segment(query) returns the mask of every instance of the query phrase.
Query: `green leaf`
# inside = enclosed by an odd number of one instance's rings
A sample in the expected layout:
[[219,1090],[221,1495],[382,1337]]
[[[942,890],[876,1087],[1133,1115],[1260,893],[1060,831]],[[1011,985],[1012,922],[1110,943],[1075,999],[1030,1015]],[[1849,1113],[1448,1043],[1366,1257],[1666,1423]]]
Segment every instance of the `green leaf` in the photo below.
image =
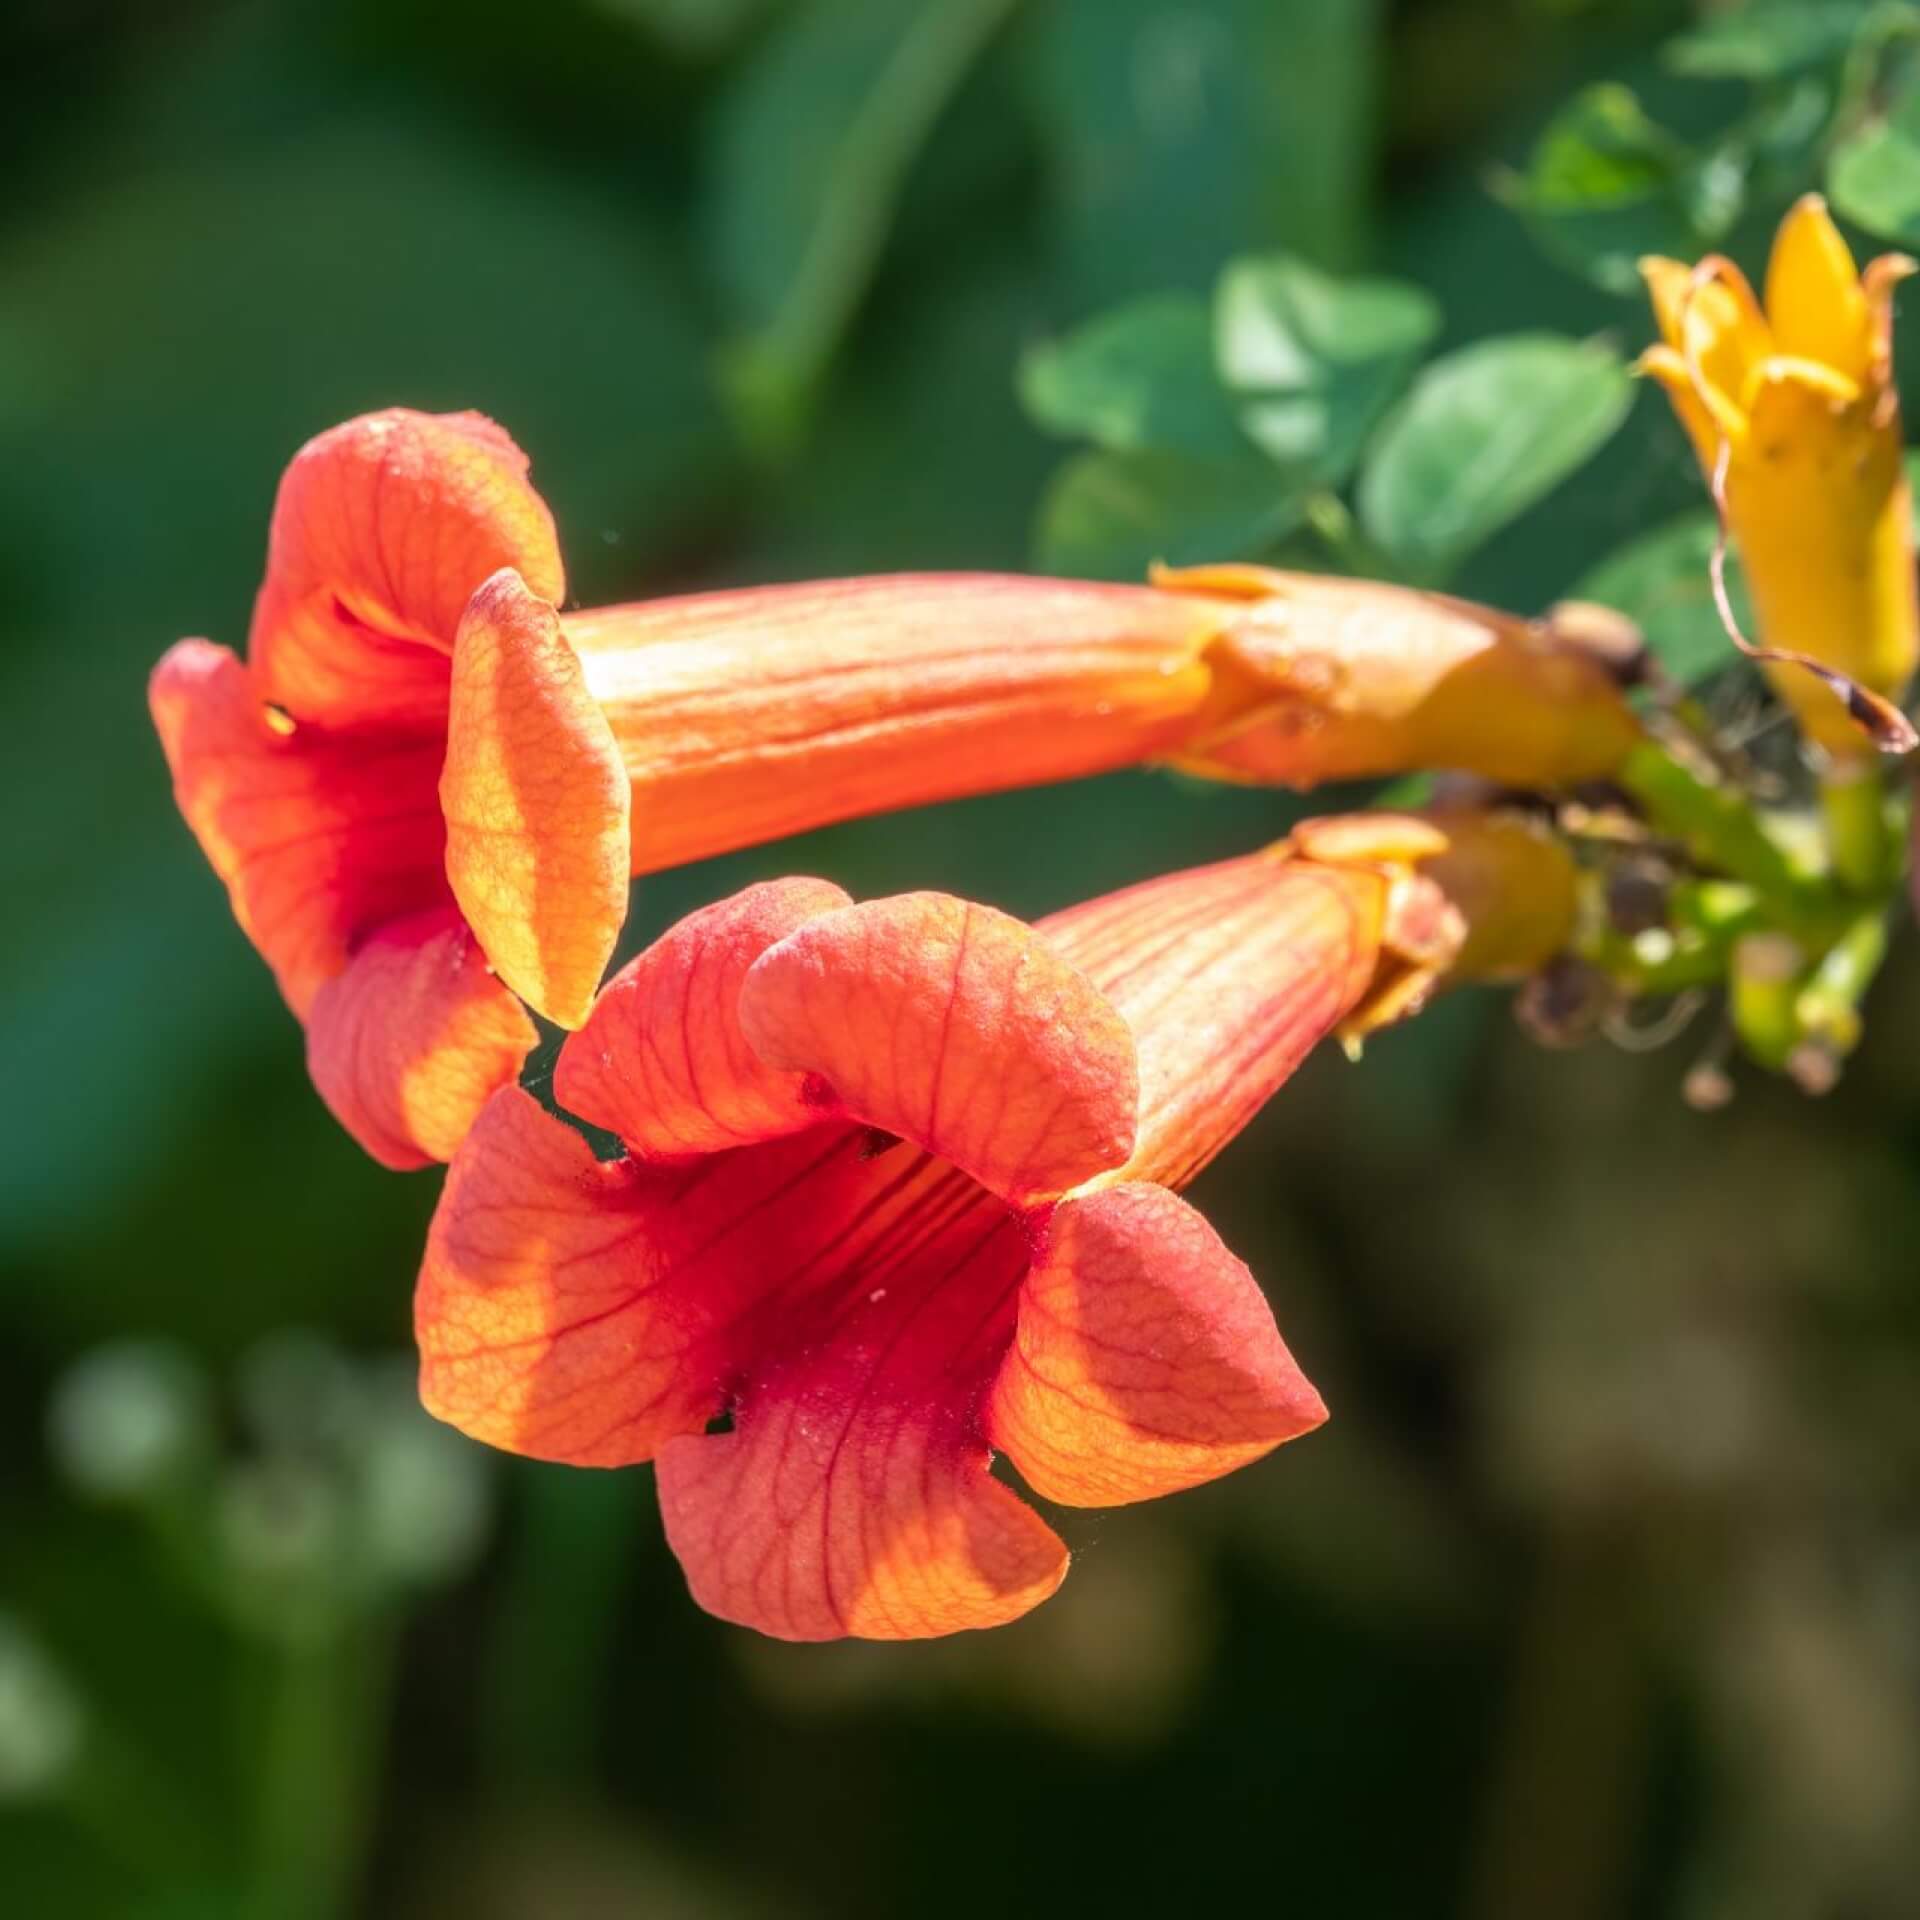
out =
[[1378,435],[1357,496],[1363,529],[1418,582],[1440,582],[1488,537],[1536,503],[1589,458],[1619,427],[1633,401],[1632,381],[1618,354],[1604,344],[1533,332],[1485,340],[1432,363]]
[[1288,255],[1234,260],[1223,273],[1214,302],[1215,349],[1222,379],[1242,396],[1240,425],[1271,457],[1321,485],[1337,485],[1347,477],[1377,421],[1400,392],[1440,327],[1440,309],[1430,296],[1412,284],[1382,279],[1338,279]]
[[723,376],[744,429],[763,442],[779,445],[795,438],[830,360],[872,277],[912,167],[943,110],[1012,6],[1014,0],[808,0],[754,53],[720,106],[712,148],[708,236],[714,266],[740,335],[723,359]]
[[1869,31],[1884,32],[1900,21],[1920,24],[1920,12],[1904,4],[1866,6],[1859,0],[1758,0],[1752,4],[1724,13],[1668,43],[1663,56],[1671,70],[1689,77],[1757,81],[1776,79],[1839,58]]
[[1031,349],[1020,364],[1020,393],[1029,415],[1043,428],[1066,437],[1083,437],[1113,451],[1152,449],[1227,457],[1244,456],[1247,447],[1214,367],[1212,316],[1199,296],[1175,294],[1146,297],[1093,320],[1066,338]]
[[[1690,258],[1717,237],[1738,213],[1740,194],[1724,191],[1729,174],[1723,157],[1704,169],[1687,147],[1648,118],[1629,89],[1601,84],[1576,95],[1554,118],[1535,147],[1524,175],[1506,187],[1506,196],[1524,218],[1544,251],[1609,292],[1631,295],[1639,291],[1637,260],[1649,252]],[[1703,177],[1722,191],[1704,197],[1700,191]],[[1731,174],[1737,190],[1742,172]]]
[[1908,90],[1885,119],[1875,121],[1838,143],[1829,158],[1828,192],[1838,213],[1876,234],[1909,244],[1920,243],[1920,86]]
[[1252,458],[1240,463],[1201,460],[1166,452],[1091,453],[1071,459],[1055,476],[1041,505],[1037,535],[1037,561],[1045,570],[1099,578],[1138,580],[1155,561],[1184,565],[1258,557],[1301,522],[1300,502],[1265,464]]
[[[1695,511],[1638,537],[1594,567],[1574,586],[1570,598],[1595,602],[1624,614],[1638,625],[1651,652],[1677,681],[1688,685],[1724,667],[1736,656],[1713,603],[1709,567],[1717,533],[1712,511]],[[1730,560],[1730,585],[1738,566]],[[1736,608],[1742,607],[1736,587]]]

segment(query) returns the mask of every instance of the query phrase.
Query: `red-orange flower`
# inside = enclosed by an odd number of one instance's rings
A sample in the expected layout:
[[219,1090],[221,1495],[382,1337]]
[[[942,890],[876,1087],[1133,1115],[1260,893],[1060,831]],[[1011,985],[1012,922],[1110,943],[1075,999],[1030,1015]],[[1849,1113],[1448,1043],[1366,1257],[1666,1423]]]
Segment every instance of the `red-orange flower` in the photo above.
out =
[[1174,1192],[1235,1134],[1327,1030],[1445,962],[1459,930],[1431,885],[1358,843],[1348,865],[1280,850],[1148,883],[1028,927],[988,908],[929,893],[856,904],[821,880],[769,882],[686,919],[616,977],[560,1056],[555,1088],[563,1107],[619,1137],[626,1155],[609,1162],[518,1087],[495,1095],[454,1160],[430,1237],[415,1307],[426,1405],[474,1437],[541,1458],[605,1467],[655,1459],[668,1538],[707,1609],[783,1638],[918,1637],[1009,1621],[1051,1593],[1066,1573],[1067,1550],[1041,1517],[987,1471],[996,1447],[1046,1499],[1102,1507],[1183,1489],[1245,1464],[1325,1417],[1248,1272]]
[[515,996],[564,1026],[582,1020],[624,920],[628,875],[871,810],[1101,770],[1138,760],[1169,739],[1207,684],[1195,651],[1216,622],[1204,602],[1137,589],[992,577],[911,577],[776,588],[566,615],[558,539],[517,446],[486,419],[392,411],[351,421],[304,447],[282,480],[245,662],[202,639],[180,642],[157,667],[150,696],[180,805],[307,1033],[310,1070],[328,1105],[371,1154],[399,1168],[448,1157],[488,1094],[515,1075],[536,1034]]
[[1513,783],[1549,783],[1606,773],[1635,738],[1633,717],[1599,667],[1520,621],[1397,589],[1230,568],[1139,587],[987,575],[903,576],[758,588],[566,614],[556,531],[515,444],[489,421],[395,410],[350,421],[303,448],[280,486],[246,662],[200,639],[179,643],[155,671],[151,701],[181,807],[307,1032],[311,1073],[333,1112],[377,1159],[402,1168],[449,1156],[491,1090],[512,1078],[535,1036],[519,1000],[565,1027],[582,1021],[624,920],[628,877],[855,815],[1165,759],[1216,777],[1295,783],[1429,764],[1458,765]]

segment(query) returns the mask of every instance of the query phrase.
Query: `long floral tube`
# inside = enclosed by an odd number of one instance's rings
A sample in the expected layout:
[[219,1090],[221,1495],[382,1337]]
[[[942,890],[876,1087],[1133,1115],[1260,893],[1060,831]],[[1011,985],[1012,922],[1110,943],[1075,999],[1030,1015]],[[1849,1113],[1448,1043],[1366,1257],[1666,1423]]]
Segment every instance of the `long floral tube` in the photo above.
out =
[[869,812],[1161,759],[1222,778],[1298,784],[1419,764],[1461,765],[1510,782],[1555,784],[1607,771],[1633,743],[1634,721],[1602,668],[1522,621],[1390,588],[1233,569],[1134,587],[987,575],[924,575],[780,586],[566,613],[555,528],[512,441],[489,421],[395,411],[348,422],[302,449],[281,484],[246,660],[198,639],[172,648],[155,673],[151,701],[181,807],[308,1034],[309,1065],[323,1098],[359,1141],[387,1165],[414,1166],[449,1155],[490,1091],[513,1077],[535,1033],[519,1002],[568,1027],[582,1019],[623,924],[629,875]]
[[987,1472],[995,1448],[1048,1500],[1106,1507],[1174,1492],[1246,1464],[1325,1417],[1248,1272],[1173,1189],[1216,1154],[1332,1027],[1445,965],[1460,930],[1438,891],[1392,857],[1329,862],[1287,847],[1139,886],[1029,928],[991,909],[928,893],[858,904],[821,880],[769,882],[689,917],[622,971],[560,1054],[554,1090],[565,1109],[619,1137],[625,1157],[598,1161],[583,1135],[515,1086],[496,1093],[451,1164],[415,1299],[425,1404],[470,1435],[542,1459],[611,1467],[654,1459],[668,1538],[704,1608],[781,1638],[918,1637],[1004,1623],[1046,1598],[1066,1574],[1067,1549],[1036,1512]]

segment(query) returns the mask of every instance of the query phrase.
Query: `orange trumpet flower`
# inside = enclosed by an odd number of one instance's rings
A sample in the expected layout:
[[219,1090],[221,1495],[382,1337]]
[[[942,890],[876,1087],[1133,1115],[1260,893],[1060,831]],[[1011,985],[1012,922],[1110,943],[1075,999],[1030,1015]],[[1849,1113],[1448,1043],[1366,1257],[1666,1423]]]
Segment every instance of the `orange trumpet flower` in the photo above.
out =
[[861,814],[1164,759],[1219,777],[1295,783],[1421,764],[1462,765],[1508,782],[1572,780],[1609,770],[1635,737],[1633,717],[1596,663],[1508,617],[1370,584],[1226,569],[1143,588],[984,575],[908,576],[749,589],[566,614],[559,542],[518,447],[490,421],[392,411],[351,421],[304,447],[281,483],[246,662],[204,640],[181,641],[157,667],[150,696],[180,805],[307,1033],[310,1070],[327,1104],[368,1151],[396,1168],[449,1157],[491,1090],[514,1077],[535,1036],[519,1000],[565,1027],[582,1020],[623,922],[629,876]]
[[425,1405],[469,1435],[538,1458],[605,1467],[655,1459],[668,1538],[702,1607],[783,1639],[914,1638],[1007,1622],[1048,1596],[1066,1574],[1067,1550],[1041,1517],[987,1472],[996,1447],[1046,1499],[1102,1507],[1168,1494],[1238,1468],[1324,1419],[1248,1271],[1174,1192],[1234,1136],[1328,1030],[1382,1000],[1403,1006],[1452,952],[1460,929],[1438,890],[1411,873],[1399,851],[1438,845],[1431,831],[1402,821],[1329,863],[1283,848],[1141,885],[1028,927],[992,909],[929,893],[853,905],[828,882],[796,879],[759,885],[686,919],[617,975],[560,1056],[554,1088],[565,1108],[618,1137],[626,1154],[610,1163],[518,1086],[495,1094],[451,1164],[415,1299]]

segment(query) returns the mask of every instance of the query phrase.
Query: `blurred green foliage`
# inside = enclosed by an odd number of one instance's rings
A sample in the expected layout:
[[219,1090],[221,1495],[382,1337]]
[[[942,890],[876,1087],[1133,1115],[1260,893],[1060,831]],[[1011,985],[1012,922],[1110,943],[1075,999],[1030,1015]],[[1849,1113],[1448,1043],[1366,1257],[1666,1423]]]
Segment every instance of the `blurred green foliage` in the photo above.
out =
[[[180,633],[242,637],[275,477],[301,438],[389,401],[491,411],[531,450],[582,599],[898,566],[1021,566],[1037,511],[1048,556],[1083,569],[1269,552],[1353,565],[1368,542],[1501,604],[1536,609],[1700,499],[1678,429],[1620,383],[1645,316],[1609,294],[1641,208],[1751,258],[1772,206],[1827,163],[1843,210],[1892,238],[1910,224],[1907,7],[1615,0],[561,0],[536,11],[501,0],[94,0],[8,9],[0,251],[0,873],[0,1271],[0,1879],[9,1912],[67,1916],[956,1914],[1298,1905],[1335,1913],[1791,1920],[1909,1913],[1920,1819],[1919,1300],[1906,1251],[1920,1222],[1920,996],[1903,943],[1873,1010],[1879,1040],[1824,1106],[1765,1085],[1710,1121],[1679,1106],[1675,1054],[1539,1054],[1467,995],[1346,1063],[1317,1059],[1195,1194],[1270,1289],[1285,1332],[1336,1412],[1325,1433],[1213,1488],[1126,1514],[1064,1517],[1078,1560],[1062,1596],[1013,1629],[924,1648],[781,1648],[698,1615],[658,1534],[647,1474],[587,1475],[493,1460],[408,1422],[390,1370],[436,1177],[382,1174],[332,1127],[305,1082],[298,1036],[173,811],[141,698],[148,665]],[[628,944],[750,876],[823,870],[860,893],[945,886],[1027,913],[1278,833],[1294,803],[1137,775],[854,825],[642,884]],[[1421,440],[1487,435],[1489,493],[1432,497]],[[1487,354],[1527,352],[1543,384],[1504,415],[1474,388]],[[1537,256],[1491,180],[1525,209],[1581,274]]]

